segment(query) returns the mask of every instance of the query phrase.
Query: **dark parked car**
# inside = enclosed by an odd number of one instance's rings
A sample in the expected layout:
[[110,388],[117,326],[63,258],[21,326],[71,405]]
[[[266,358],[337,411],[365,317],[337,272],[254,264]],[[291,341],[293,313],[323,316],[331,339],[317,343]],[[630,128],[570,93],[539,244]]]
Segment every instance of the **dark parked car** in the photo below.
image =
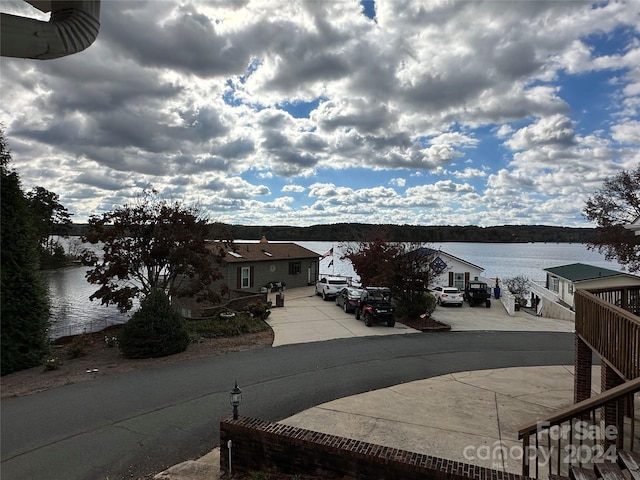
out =
[[345,313],[354,312],[356,309],[360,300],[361,295],[363,291],[362,289],[351,287],[346,287],[341,290],[338,293],[335,300],[335,304],[341,307]]
[[374,321],[379,321],[384,322],[390,327],[395,326],[395,309],[391,303],[390,289],[386,287],[366,287],[362,293],[357,307],[355,311],[356,320],[362,317],[366,326],[371,327]]

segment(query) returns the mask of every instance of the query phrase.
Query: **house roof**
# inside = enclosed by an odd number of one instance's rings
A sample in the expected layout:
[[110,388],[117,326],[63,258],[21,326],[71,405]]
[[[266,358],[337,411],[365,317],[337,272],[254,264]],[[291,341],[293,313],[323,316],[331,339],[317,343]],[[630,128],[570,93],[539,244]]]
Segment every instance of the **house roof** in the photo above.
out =
[[313,258],[319,258],[321,255],[294,243],[270,243],[264,238],[258,243],[233,243],[235,250],[226,252],[223,260],[229,263],[240,263],[281,260],[297,260]]
[[456,260],[460,262],[468,265],[481,271],[485,270],[483,267],[479,266],[460,258],[447,253],[441,250],[437,250],[427,247],[422,247],[408,253],[413,253],[424,256],[431,255],[443,255],[452,259]]
[[544,269],[545,271],[562,278],[569,280],[573,282],[577,282],[617,276],[633,276],[622,272],[581,263],[572,264],[548,268]]
[[624,226],[625,228],[635,232],[635,235],[640,235],[640,216],[638,216],[638,217],[634,219],[634,221],[629,224]]

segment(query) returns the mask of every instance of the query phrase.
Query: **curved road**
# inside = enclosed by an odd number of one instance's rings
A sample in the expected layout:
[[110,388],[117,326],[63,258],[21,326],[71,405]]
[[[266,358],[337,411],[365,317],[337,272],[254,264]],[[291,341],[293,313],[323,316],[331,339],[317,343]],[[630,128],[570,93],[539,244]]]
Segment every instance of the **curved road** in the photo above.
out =
[[219,442],[219,421],[230,413],[229,392],[236,379],[243,392],[242,415],[277,421],[324,402],[351,395],[402,383],[460,371],[521,366],[573,364],[573,334],[564,333],[532,332],[447,332],[441,333],[356,338],[294,345],[233,353],[211,358],[173,364],[95,379],[24,397],[1,399],[1,479],[6,480],[92,480],[136,478],[208,452]]

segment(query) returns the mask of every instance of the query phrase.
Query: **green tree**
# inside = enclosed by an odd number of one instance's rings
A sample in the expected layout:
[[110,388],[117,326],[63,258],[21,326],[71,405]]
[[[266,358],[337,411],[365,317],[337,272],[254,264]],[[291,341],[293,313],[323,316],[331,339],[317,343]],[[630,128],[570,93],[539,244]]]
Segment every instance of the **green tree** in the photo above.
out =
[[35,187],[27,196],[40,240],[41,266],[58,266],[65,262],[65,256],[64,249],[58,240],[54,240],[54,235],[67,236],[69,230],[71,226],[71,215],[68,211],[59,201],[59,196],[55,193],[48,190],[42,187]]
[[151,292],[141,303],[141,307],[125,325],[119,340],[120,349],[126,358],[153,358],[171,355],[185,351],[189,343],[189,336],[184,323],[184,319],[173,309],[168,298],[160,289]]
[[39,237],[30,212],[28,201],[24,194],[18,174],[10,168],[11,156],[3,133],[0,129],[1,211],[0,243],[1,273],[0,331],[1,335],[1,375],[39,365],[48,351],[48,343],[46,331],[49,314],[49,304],[47,288],[39,273],[38,256]]
[[594,239],[587,244],[590,249],[602,252],[607,260],[614,260],[627,267],[630,272],[640,271],[640,237],[624,227],[640,217],[640,166],[634,170],[621,172],[605,181],[601,189],[588,199],[583,212],[588,220],[598,223]]
[[144,192],[134,204],[121,206],[100,216],[93,216],[89,221],[88,232],[83,238],[86,242],[103,245],[101,255],[88,249],[83,252],[83,264],[94,267],[87,272],[87,281],[101,287],[89,297],[100,300],[103,305],[114,304],[124,313],[133,307],[133,299],[148,296],[152,291],[159,290],[166,293],[171,297],[191,297],[200,300],[219,301],[221,294],[225,293],[226,285],[214,292],[214,283],[222,278],[218,265],[231,239],[215,242],[207,242],[211,229],[205,219],[200,217],[199,211],[176,202],[169,202],[158,197],[157,192]]

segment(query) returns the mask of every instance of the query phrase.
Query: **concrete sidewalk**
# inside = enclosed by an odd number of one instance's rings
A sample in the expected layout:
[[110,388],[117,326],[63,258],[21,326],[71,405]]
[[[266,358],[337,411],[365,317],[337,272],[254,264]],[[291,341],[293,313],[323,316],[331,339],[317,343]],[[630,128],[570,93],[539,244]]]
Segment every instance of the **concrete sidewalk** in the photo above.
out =
[[[571,403],[573,398],[573,366],[568,366],[514,368],[456,373],[395,386],[340,399],[308,409],[280,422],[299,427],[446,458],[519,474],[521,466],[515,459],[501,457],[502,447],[518,447],[517,430],[522,424]],[[313,287],[286,290],[283,308],[273,308],[268,321],[274,331],[274,346],[360,336],[410,334],[421,333],[398,323],[393,329],[381,324],[368,327],[330,302],[315,296]],[[538,317],[519,311],[511,318],[497,300],[491,307],[438,307],[432,318],[451,325],[453,330],[480,330],[573,332],[573,323],[565,321]],[[208,480],[219,478],[219,453],[217,449],[204,457],[177,465],[157,475],[155,479],[174,480]],[[598,376],[592,385],[600,384]],[[594,368],[594,375],[598,375],[599,369]]]

